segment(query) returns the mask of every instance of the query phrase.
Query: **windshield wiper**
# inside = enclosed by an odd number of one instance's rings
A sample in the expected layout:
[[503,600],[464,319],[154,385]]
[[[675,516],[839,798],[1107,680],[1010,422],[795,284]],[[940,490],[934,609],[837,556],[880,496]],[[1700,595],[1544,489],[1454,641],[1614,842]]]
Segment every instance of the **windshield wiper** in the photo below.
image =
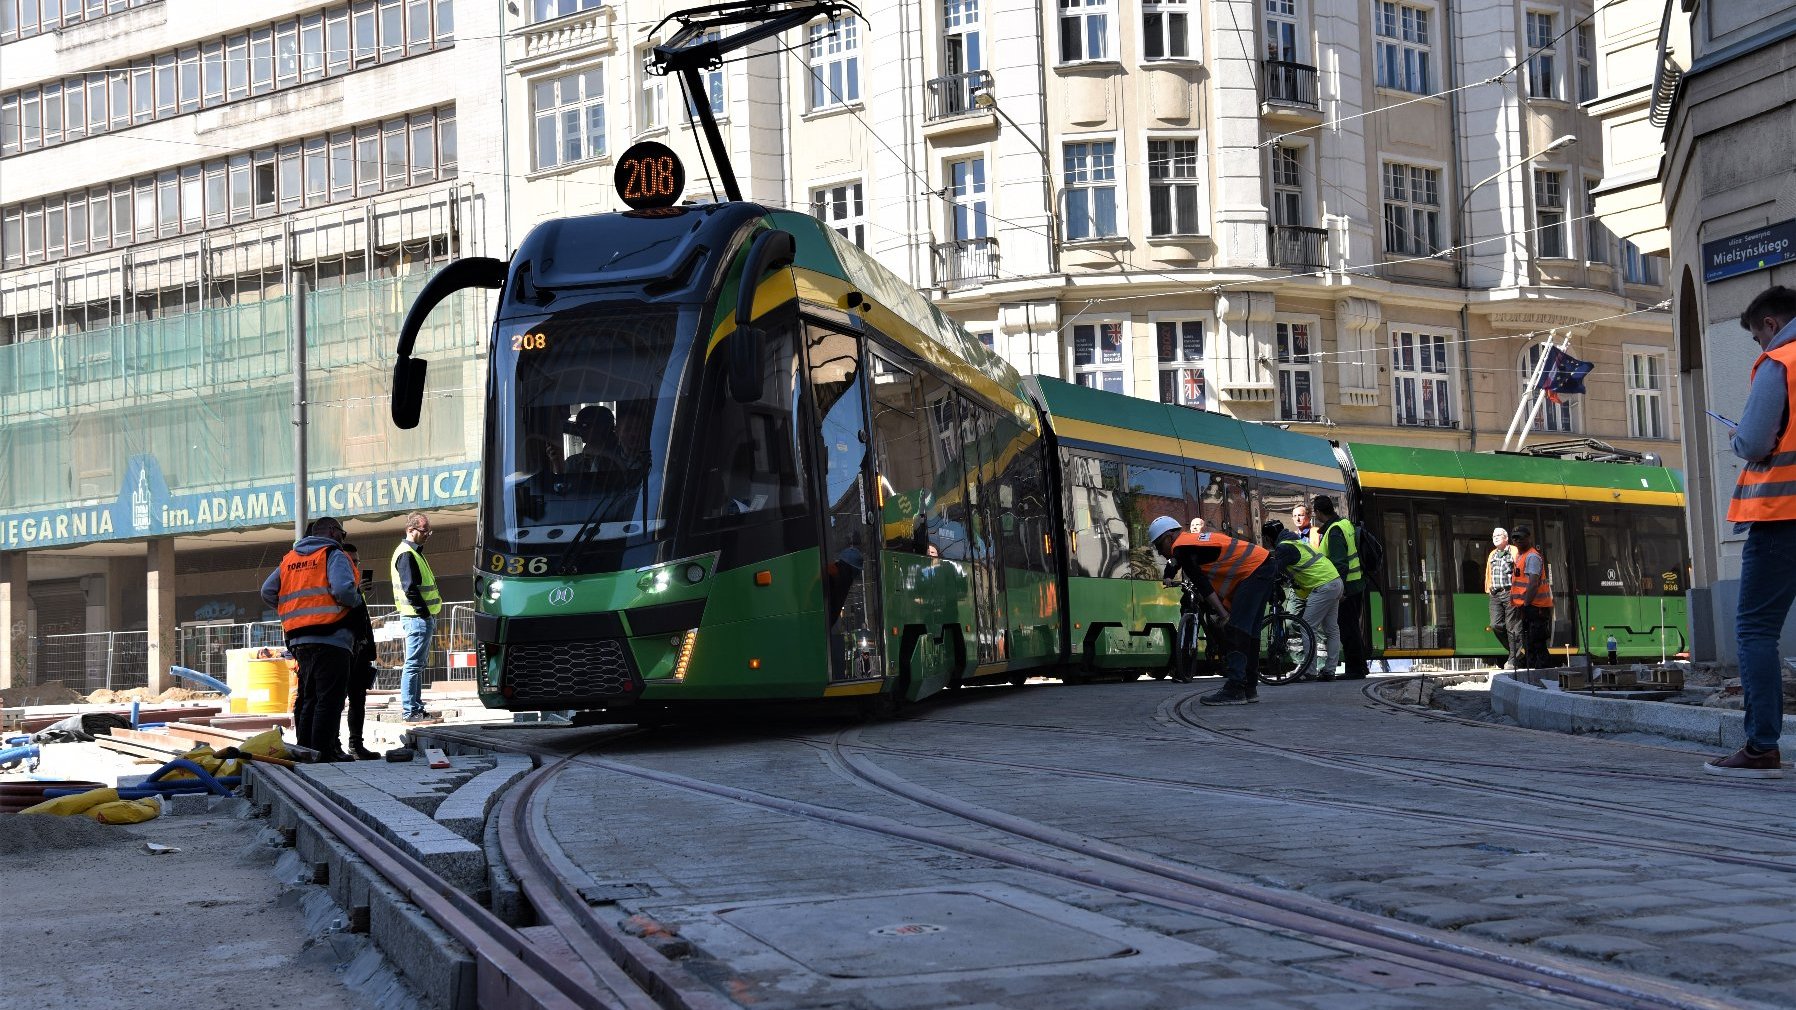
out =
[[556,574],[569,574],[574,572],[587,547],[598,539],[603,524],[597,518],[610,507],[618,502],[627,491],[634,490],[643,500],[643,517],[642,528],[646,531],[648,527],[647,518],[646,488],[649,470],[645,462],[641,469],[641,478],[630,487],[600,493],[592,508],[579,527],[555,565]]

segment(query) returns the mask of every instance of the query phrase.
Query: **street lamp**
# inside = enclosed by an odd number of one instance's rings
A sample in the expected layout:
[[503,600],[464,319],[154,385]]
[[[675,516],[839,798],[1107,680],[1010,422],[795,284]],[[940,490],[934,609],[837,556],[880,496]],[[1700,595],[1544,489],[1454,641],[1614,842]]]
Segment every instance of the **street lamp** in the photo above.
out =
[[1059,269],[1058,224],[1057,205],[1053,194],[1051,161],[1043,146],[1027,131],[1022,128],[999,106],[990,91],[980,90],[973,95],[973,106],[994,112],[1020,134],[1041,159],[1045,207],[1048,216],[1049,230],[1047,241],[1050,272],[1057,273]]
[[1466,209],[1472,195],[1480,188],[1513,171],[1541,157],[1564,149],[1577,141],[1576,135],[1566,134],[1554,140],[1537,151],[1502,168],[1477,182],[1467,189],[1458,204],[1456,223],[1459,241],[1455,258],[1457,285],[1461,292],[1460,331],[1459,337],[1462,366],[1462,401],[1465,405],[1465,422],[1472,449],[1476,450],[1477,429],[1471,394],[1469,347],[1469,298],[1467,294],[1467,251],[1472,246],[1468,236]]

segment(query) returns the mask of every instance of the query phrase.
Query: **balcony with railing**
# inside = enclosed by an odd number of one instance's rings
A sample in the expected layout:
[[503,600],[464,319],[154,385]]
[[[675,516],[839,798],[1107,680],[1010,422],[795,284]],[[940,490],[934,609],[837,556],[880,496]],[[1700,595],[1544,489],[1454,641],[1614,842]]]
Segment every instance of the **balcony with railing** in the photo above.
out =
[[977,238],[939,243],[934,246],[934,284],[950,292],[978,285],[996,279],[998,274],[999,252],[996,240],[991,238]]
[[1263,60],[1262,64],[1263,74],[1263,95],[1262,116],[1295,119],[1307,122],[1320,121],[1321,116],[1317,68],[1311,65],[1279,60]]
[[1269,228],[1269,253],[1270,265],[1307,270],[1321,270],[1325,264],[1326,240],[1326,229],[1296,226],[1274,225]]
[[978,70],[970,72],[934,78],[925,82],[928,94],[927,121],[932,122],[988,112],[975,103],[976,96],[991,89],[992,81],[990,71]]

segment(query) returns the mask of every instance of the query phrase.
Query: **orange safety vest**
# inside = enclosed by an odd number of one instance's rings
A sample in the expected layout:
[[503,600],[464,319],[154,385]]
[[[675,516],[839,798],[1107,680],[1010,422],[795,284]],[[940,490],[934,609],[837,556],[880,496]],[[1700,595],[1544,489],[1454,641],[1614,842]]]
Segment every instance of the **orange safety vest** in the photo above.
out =
[[1179,547],[1220,547],[1221,551],[1213,561],[1200,563],[1199,567],[1225,606],[1232,605],[1232,593],[1241,582],[1259,568],[1271,556],[1269,551],[1253,543],[1210,531],[1200,534],[1182,533],[1173,541],[1172,550],[1176,552]]
[[[1789,423],[1787,409],[1784,425],[1769,456],[1761,461],[1746,463],[1739,475],[1726,518],[1734,522],[1751,522],[1796,520],[1796,424]],[[1753,365],[1752,375],[1766,359],[1775,359],[1784,366],[1787,386],[1786,405],[1796,405],[1796,341],[1761,354]]]
[[[1536,548],[1530,548],[1516,555],[1516,563],[1510,589],[1510,602],[1512,607],[1531,606],[1549,609],[1553,608],[1553,594],[1549,574],[1544,558]],[[1539,586],[1535,593],[1535,599],[1528,598],[1527,592],[1528,588],[1526,570],[1527,559],[1531,555],[1541,559],[1541,574]]]
[[331,591],[328,569],[330,556],[337,548],[326,548],[307,554],[289,550],[280,564],[280,592],[277,609],[284,633],[290,636],[296,632],[337,624],[349,616],[351,610],[337,602]]

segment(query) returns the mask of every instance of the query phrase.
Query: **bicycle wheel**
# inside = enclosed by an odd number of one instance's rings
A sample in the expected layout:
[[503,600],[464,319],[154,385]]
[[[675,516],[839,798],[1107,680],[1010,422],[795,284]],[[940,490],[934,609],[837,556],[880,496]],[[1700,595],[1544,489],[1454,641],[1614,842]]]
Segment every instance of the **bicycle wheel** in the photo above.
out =
[[1273,614],[1267,619],[1261,633],[1261,654],[1258,679],[1264,684],[1277,685],[1288,683],[1309,672],[1315,661],[1315,641],[1313,632],[1309,625],[1296,615],[1281,611]]
[[1202,649],[1199,618],[1196,614],[1188,613],[1181,617],[1173,647],[1172,679],[1179,682],[1187,682],[1195,679],[1198,664],[1202,657]]

